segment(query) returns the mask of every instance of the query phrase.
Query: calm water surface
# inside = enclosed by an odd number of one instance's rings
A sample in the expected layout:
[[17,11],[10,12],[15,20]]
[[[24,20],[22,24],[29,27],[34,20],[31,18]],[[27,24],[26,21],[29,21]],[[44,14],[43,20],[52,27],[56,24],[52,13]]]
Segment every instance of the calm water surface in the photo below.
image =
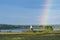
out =
[[[30,29],[11,29],[12,32],[17,32],[28,31]],[[6,32],[10,30],[7,29],[3,29],[5,30],[1,30],[1,32]],[[33,29],[36,30],[42,30],[40,29]]]
[[[28,31],[30,29],[11,29],[12,32],[17,32]],[[6,32],[10,30],[7,29],[2,29],[1,32]],[[54,30],[60,30],[60,28],[58,29],[59,28],[54,28]],[[33,29],[36,30],[45,30],[43,29]]]

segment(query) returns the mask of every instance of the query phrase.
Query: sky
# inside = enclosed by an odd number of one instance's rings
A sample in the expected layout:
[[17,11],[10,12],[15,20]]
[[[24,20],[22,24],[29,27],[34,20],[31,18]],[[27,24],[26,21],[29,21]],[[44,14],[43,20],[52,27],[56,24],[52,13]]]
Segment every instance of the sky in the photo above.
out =
[[[0,24],[11,24],[24,25],[35,25],[39,24],[41,14],[42,14],[44,6],[46,5],[44,5],[46,1],[47,0],[0,0]],[[49,16],[47,22],[47,24],[60,24],[60,0],[52,0],[54,1],[51,0],[50,7],[48,10],[49,10],[49,14],[48,12]]]

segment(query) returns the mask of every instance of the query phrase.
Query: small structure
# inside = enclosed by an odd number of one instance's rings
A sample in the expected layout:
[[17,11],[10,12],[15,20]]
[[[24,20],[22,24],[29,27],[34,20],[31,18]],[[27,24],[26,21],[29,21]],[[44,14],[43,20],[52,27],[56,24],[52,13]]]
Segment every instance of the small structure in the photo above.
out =
[[33,29],[32,24],[30,27],[31,32]]

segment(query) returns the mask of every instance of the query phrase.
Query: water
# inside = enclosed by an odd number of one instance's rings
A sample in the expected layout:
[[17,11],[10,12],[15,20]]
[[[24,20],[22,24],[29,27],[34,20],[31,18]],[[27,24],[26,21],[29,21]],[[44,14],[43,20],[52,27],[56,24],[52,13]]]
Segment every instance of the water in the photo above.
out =
[[30,29],[10,29],[12,30],[4,29],[6,30],[2,29],[1,32],[9,32],[7,31],[17,32],[28,31]]
[[[12,29],[10,30],[6,29],[2,29],[1,32],[9,32],[7,31],[17,32],[28,31],[30,29]],[[33,29],[36,30],[42,30],[40,29]]]
[[[17,32],[28,31],[30,29],[12,29],[10,30],[6,29],[2,29],[1,32],[9,32],[7,31]],[[43,30],[45,29],[41,29],[37,28],[38,29],[35,28],[34,30],[40,31],[38,30]],[[60,30],[60,28],[52,28],[55,30]]]

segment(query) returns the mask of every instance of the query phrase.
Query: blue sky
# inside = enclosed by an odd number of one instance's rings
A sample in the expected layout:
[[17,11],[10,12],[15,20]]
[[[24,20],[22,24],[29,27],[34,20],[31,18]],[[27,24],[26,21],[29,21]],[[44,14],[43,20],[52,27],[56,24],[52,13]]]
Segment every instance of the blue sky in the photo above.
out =
[[[38,19],[40,18],[37,16],[41,16],[42,13],[41,12],[44,6],[43,5],[45,4],[45,0],[0,0],[0,24],[19,24],[17,25],[22,24],[28,24],[26,25],[31,24],[29,25],[34,24],[38,24],[39,23]],[[56,0],[58,1],[54,0],[51,2],[50,13],[52,14],[49,15],[49,19],[47,23],[48,24],[60,24],[60,20],[59,22],[60,18],[60,7],[59,3],[60,5],[60,0]]]

